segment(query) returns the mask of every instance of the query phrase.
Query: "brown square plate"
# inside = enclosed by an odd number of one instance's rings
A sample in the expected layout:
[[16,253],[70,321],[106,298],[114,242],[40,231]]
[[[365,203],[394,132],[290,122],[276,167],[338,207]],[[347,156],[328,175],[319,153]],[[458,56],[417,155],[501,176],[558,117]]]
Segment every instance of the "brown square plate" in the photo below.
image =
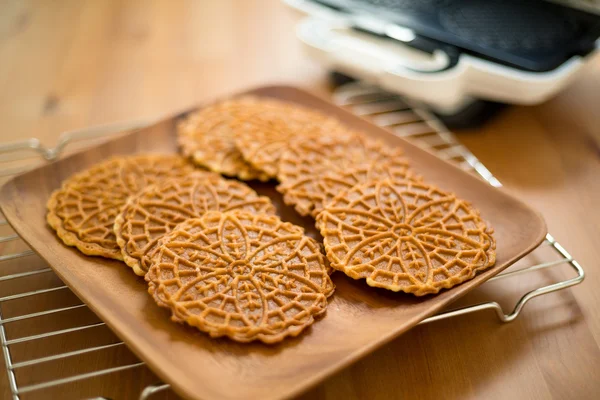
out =
[[[497,261],[495,266],[465,283],[437,295],[418,298],[411,295],[370,288],[362,281],[355,281],[340,273],[333,274],[337,289],[330,302],[326,315],[297,338],[288,339],[277,345],[239,344],[227,339],[214,340],[194,329],[170,322],[168,311],[158,307],[147,293],[146,283],[122,263],[97,257],[88,257],[63,244],[45,222],[46,204],[51,192],[68,176],[112,155],[145,152],[176,152],[175,131],[177,116],[96,147],[28,172],[9,181],[0,191],[0,207],[17,233],[42,257],[46,260],[64,282],[103,319],[130,348],[183,397],[196,399],[239,398],[273,399],[290,397],[301,392],[394,338],[498,273],[532,250],[544,239],[546,228],[542,218],[519,200],[398,137],[306,92],[290,87],[275,86],[257,89],[247,93],[282,99],[318,109],[342,120],[351,127],[404,148],[415,169],[427,180],[472,202],[494,229],[497,242]],[[284,220],[304,225],[311,235],[317,235],[313,220],[300,218],[291,208],[285,206],[272,184],[255,184],[256,189],[272,198]]]

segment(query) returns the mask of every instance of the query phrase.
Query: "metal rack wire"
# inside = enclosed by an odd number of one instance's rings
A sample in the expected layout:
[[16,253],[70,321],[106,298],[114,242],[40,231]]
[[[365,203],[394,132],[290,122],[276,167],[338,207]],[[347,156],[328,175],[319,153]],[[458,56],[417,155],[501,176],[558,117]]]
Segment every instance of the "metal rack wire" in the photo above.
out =
[[[51,308],[43,311],[24,313],[4,318],[4,306],[10,302],[28,300],[58,291],[69,291],[68,287],[56,278],[59,284],[16,293],[0,297],[0,341],[12,399],[21,400],[24,395],[41,392],[45,390],[129,370],[145,368],[144,363],[138,360],[127,363],[40,382],[20,383],[16,375],[17,371],[27,367],[44,366],[50,369],[53,362],[60,362],[73,357],[108,351],[125,346],[123,342],[117,340],[110,343],[95,345],[71,351],[30,359],[16,361],[12,348],[21,344],[29,344],[43,339],[77,333],[82,334],[106,325],[100,321],[15,338],[7,332],[7,327],[23,321],[41,319],[46,316],[62,314],[76,310],[88,309],[86,305],[79,301],[75,304]],[[497,188],[502,185],[478,159],[458,142],[454,136],[432,115],[423,108],[394,94],[384,92],[380,89],[359,83],[352,83],[340,87],[334,94],[333,98],[336,103],[361,116],[369,118],[375,123],[388,128],[397,135],[435,152],[441,157],[455,162],[464,169],[472,171]],[[503,279],[561,265],[569,265],[576,275],[569,279],[535,288],[524,294],[507,314],[496,301],[480,303],[446,311],[424,320],[421,324],[488,309],[494,310],[500,322],[509,322],[517,318],[528,301],[535,297],[560,290],[581,283],[584,278],[584,270],[550,234],[534,252],[545,253],[538,258],[545,261],[522,267],[516,267],[494,277],[490,281]],[[0,146],[0,166],[8,162],[23,161],[21,165],[0,172],[0,177],[8,177],[25,171],[33,167],[32,157],[49,161],[58,158],[76,142],[89,145],[90,141],[105,140],[118,132],[148,125],[152,121],[137,121],[123,124],[107,125],[63,134],[55,148],[44,147],[37,138]],[[31,249],[23,249],[19,251],[6,251],[7,244],[20,242],[20,237],[10,230],[3,217],[0,221],[0,229],[8,233],[0,233],[0,284],[10,283],[12,288],[19,289],[28,277],[43,274],[53,274],[51,268],[39,262],[43,267],[8,273],[4,266],[16,260],[21,260],[20,266],[37,257]],[[169,389],[169,385],[160,382],[143,387],[139,395],[140,400],[148,399],[155,394]],[[553,255],[548,257],[548,248]]]

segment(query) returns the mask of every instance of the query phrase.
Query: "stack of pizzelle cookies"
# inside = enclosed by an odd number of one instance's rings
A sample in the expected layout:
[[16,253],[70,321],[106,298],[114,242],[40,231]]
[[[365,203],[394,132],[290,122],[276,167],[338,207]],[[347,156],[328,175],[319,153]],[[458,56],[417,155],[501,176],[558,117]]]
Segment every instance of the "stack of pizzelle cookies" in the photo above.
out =
[[[65,243],[86,254],[120,260],[148,282],[148,290],[158,305],[170,309],[173,321],[187,323],[214,337],[226,336],[238,342],[260,341],[272,344],[298,334],[324,314],[334,286],[329,276],[330,266],[355,279],[365,279],[370,286],[420,295],[433,294],[474,277],[477,272],[495,264],[495,245],[491,229],[469,203],[422,180],[399,149],[350,129],[340,121],[312,109],[273,99],[245,96],[211,105],[188,115],[177,127],[177,137],[183,156],[147,154],[111,158],[67,179],[48,201],[47,221]],[[303,228],[280,220],[270,199],[257,194],[244,180],[275,180],[285,203],[293,206],[299,214],[313,216],[323,237],[323,245],[305,235]]]

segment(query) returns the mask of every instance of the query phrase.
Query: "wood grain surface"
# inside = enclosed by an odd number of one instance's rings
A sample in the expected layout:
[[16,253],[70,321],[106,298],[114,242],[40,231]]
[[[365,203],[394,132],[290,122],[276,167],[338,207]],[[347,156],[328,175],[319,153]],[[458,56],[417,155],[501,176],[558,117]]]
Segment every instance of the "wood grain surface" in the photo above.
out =
[[[600,114],[596,111],[600,98],[600,60],[596,60],[557,98],[535,107],[511,107],[481,129],[458,132],[458,137],[513,192],[542,212],[552,233],[586,269],[587,279],[581,286],[531,301],[518,321],[501,326],[493,314],[484,312],[417,327],[308,392],[306,398],[385,399],[389,398],[594,399],[600,390],[600,301],[599,238],[600,215],[597,206],[600,195]],[[2,142],[36,136],[52,146],[61,132],[96,124],[164,115],[241,88],[275,82],[296,84],[327,97],[326,72],[302,55],[292,29],[297,17],[278,1],[62,1],[13,1],[0,2],[0,109]],[[102,395],[116,399],[134,399],[144,385],[158,379],[141,367],[22,398],[78,398]],[[526,290],[573,275],[565,266],[488,284],[458,302],[464,304],[494,299],[508,309]],[[17,375],[20,384],[57,377],[135,360],[125,348],[120,348],[53,364],[52,368],[23,368]],[[101,327],[73,334],[41,340],[26,346],[12,345],[16,361],[116,340],[107,328]],[[97,321],[97,317],[84,309],[6,326],[11,338]],[[74,295],[59,291],[28,301],[5,302],[1,307],[5,317],[76,303]],[[18,287],[2,281],[1,296],[60,283],[52,273],[30,277]],[[34,257],[2,264],[2,275],[43,266],[39,259]],[[5,374],[0,370],[1,397],[8,397]],[[22,243],[0,244],[2,252],[25,247]]]
[[[428,182],[473,203],[493,228],[496,242],[496,264],[469,281],[434,296],[417,297],[378,290],[340,274],[332,276],[337,291],[329,302],[327,314],[303,334],[273,346],[266,346],[260,343],[240,344],[225,339],[215,340],[196,331],[171,322],[166,311],[154,305],[148,293],[146,282],[120,262],[99,257],[89,257],[57,240],[55,232],[45,224],[47,198],[71,175],[115,155],[154,152],[177,152],[176,135],[177,118],[171,118],[21,175],[7,182],[0,190],[0,209],[18,234],[54,269],[58,276],[110,326],[131,349],[182,396],[195,399],[280,399],[296,395],[402,333],[478,286],[536,248],[546,236],[546,225],[539,215],[519,200],[396,136],[306,92],[287,86],[271,86],[244,93],[271,97],[314,109],[339,119],[351,129],[385,141],[391,146],[401,146],[412,167]],[[282,219],[303,225],[309,235],[318,235],[311,218],[300,219],[291,207],[286,206],[272,183],[256,183],[253,187],[261,194],[270,197]]]

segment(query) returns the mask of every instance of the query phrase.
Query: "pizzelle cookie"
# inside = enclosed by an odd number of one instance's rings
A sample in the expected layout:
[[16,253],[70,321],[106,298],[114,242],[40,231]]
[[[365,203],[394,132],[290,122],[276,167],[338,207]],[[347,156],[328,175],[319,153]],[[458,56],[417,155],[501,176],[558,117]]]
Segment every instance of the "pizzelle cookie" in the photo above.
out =
[[238,181],[225,179],[215,173],[198,171],[187,177],[172,179],[150,187],[130,198],[115,220],[114,227],[117,242],[121,250],[125,263],[132,268],[137,275],[144,275],[148,270],[150,261],[147,256],[153,251],[161,237],[169,232],[177,225],[187,219],[200,217],[208,211],[223,211],[240,210],[270,214],[275,214],[275,209],[269,198],[259,195],[247,185]]
[[328,258],[332,266],[355,279],[365,278],[370,286],[411,293],[419,296],[438,292],[443,288],[450,288],[474,277],[476,272],[491,267],[495,262],[495,243],[492,229],[487,227],[477,211],[470,204],[454,195],[422,182],[385,180],[360,184],[344,194],[336,197],[317,218]]
[[283,194],[284,202],[295,207],[296,211],[303,215],[317,216],[329,201],[340,192],[368,179],[384,179],[388,177],[396,179],[411,179],[415,176],[411,172],[407,161],[402,155],[402,150],[398,147],[390,147],[383,142],[360,135],[354,135],[349,137],[342,136],[338,137],[324,136],[317,138],[299,139],[282,154],[279,164],[278,178],[281,183],[276,189]]
[[53,192],[47,204],[47,221],[65,244],[75,247],[85,254],[122,260],[122,256],[113,231],[114,220],[129,196],[137,193],[147,186],[168,178],[182,177],[194,171],[194,167],[179,156],[169,155],[145,154],[132,156],[111,158],[69,178],[64,182],[61,188]]
[[250,119],[254,115],[282,108],[282,102],[253,96],[243,96],[211,105],[193,113],[178,125],[178,141],[184,155],[191,158],[196,164],[225,175],[238,177],[243,180],[259,179],[265,181],[269,179],[268,175],[249,164],[243,157],[235,142],[238,133],[232,125]]
[[255,115],[251,118],[242,119],[234,123],[232,127],[237,133],[235,143],[246,161],[272,178],[277,177],[278,167],[280,157],[294,139],[301,137],[317,137],[325,135],[336,136],[350,136],[349,130],[337,120],[315,111],[291,104],[283,103],[278,107]]
[[399,157],[383,160],[377,163],[365,163],[354,166],[342,171],[330,171],[324,174],[316,183],[320,190],[315,192],[310,198],[314,204],[313,215],[315,217],[338,195],[350,189],[358,184],[366,182],[379,181],[387,179],[398,180],[412,180],[419,181],[422,179],[412,172],[406,159]]
[[304,235],[303,228],[282,221],[276,216],[243,212],[211,212],[201,218],[187,220],[161,239],[160,244],[152,257],[153,264],[145,279],[149,282],[149,292],[159,305],[171,309],[173,320],[194,326],[214,337],[227,336],[236,341],[247,342],[258,340],[267,343],[279,342],[288,336],[295,336],[314,322],[314,318],[324,313],[327,305],[327,297],[333,293],[334,287],[327,273],[324,258],[316,241]]

